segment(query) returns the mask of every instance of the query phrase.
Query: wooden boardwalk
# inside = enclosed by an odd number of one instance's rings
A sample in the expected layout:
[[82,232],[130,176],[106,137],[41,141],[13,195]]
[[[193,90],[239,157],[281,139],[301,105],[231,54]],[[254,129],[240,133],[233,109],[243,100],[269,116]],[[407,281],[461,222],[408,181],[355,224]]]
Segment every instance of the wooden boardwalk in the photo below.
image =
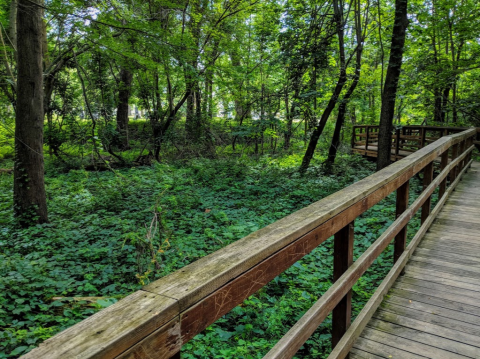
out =
[[405,267],[405,273],[399,277],[381,305],[355,343],[350,353],[350,359],[363,358],[443,358],[447,359],[464,358],[480,358],[480,164],[474,162],[443,208]]

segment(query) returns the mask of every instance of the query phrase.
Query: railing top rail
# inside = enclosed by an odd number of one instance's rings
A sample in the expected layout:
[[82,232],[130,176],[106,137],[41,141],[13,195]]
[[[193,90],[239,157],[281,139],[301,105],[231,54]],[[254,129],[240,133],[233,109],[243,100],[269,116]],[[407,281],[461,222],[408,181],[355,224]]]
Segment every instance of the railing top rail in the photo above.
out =
[[24,358],[128,358],[140,347],[142,351],[154,350],[152,346],[166,348],[172,353],[177,353],[181,345],[256,291],[358,216],[387,196],[452,146],[476,134],[476,129],[470,129],[457,134],[446,136],[384,169],[290,215],[190,264],[175,272],[148,285],[118,302],[48,340],[29,353]]
[[[441,126],[421,125],[403,125],[402,128],[408,128],[421,129],[421,128],[433,130],[452,130],[463,131],[468,129],[471,127],[461,127],[445,126]],[[360,128],[367,128],[365,127],[374,128],[379,128],[379,125],[353,125],[353,129]]]

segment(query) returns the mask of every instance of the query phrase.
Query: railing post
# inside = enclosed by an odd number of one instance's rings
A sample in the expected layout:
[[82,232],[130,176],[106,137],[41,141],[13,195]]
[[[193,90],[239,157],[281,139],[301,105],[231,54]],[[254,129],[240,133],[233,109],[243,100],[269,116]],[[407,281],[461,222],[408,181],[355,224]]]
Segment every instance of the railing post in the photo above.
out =
[[365,140],[366,138],[365,147],[365,155],[367,155],[367,153],[366,153],[368,149],[369,135],[370,134],[369,130],[369,126],[367,126],[365,127],[366,135]]
[[[354,222],[351,222],[335,234],[334,239],[334,261],[333,280],[336,281],[353,263],[354,226]],[[339,302],[333,311],[332,328],[332,348],[334,348],[351,324],[351,302],[352,290],[350,290],[346,296]]]
[[[408,208],[409,194],[409,181],[407,181],[397,189],[396,194],[396,219]],[[407,230],[407,225],[405,225],[395,237],[394,248],[394,264],[398,259],[402,255],[404,251],[406,246]]]
[[[458,143],[452,146],[452,156],[451,160],[454,161],[458,156],[458,149],[459,145]],[[455,181],[457,174],[457,167],[459,166],[454,166],[451,171],[450,174],[450,183],[452,183]]]
[[[474,136],[472,136],[468,138],[467,145],[467,149],[471,147],[474,143]],[[467,156],[466,163],[468,164],[470,161],[472,157],[472,152],[470,152]]]
[[[467,147],[467,140],[465,139],[460,143],[459,156],[463,154],[465,151]],[[466,162],[466,158],[464,158],[461,162],[460,160],[458,172],[459,174],[463,169],[465,166]]]
[[[447,149],[441,156],[441,167],[440,172],[441,172],[445,169],[448,164],[448,160],[449,150]],[[446,191],[447,179],[447,175],[444,180],[440,183],[439,188],[439,199],[441,199],[445,193]]]
[[420,149],[424,147],[426,135],[426,129],[422,127],[421,130],[421,138]]
[[352,134],[351,143],[351,148],[353,149],[355,147],[356,131],[356,126],[353,126]]
[[[423,190],[424,190],[429,186],[433,179],[433,161],[426,166],[425,167],[423,171],[424,175],[423,182]],[[421,217],[421,224],[423,224],[429,215],[430,214],[431,206],[431,196],[429,196],[422,206]]]
[[400,129],[396,129],[396,136],[395,153],[395,160],[398,160],[400,145]]

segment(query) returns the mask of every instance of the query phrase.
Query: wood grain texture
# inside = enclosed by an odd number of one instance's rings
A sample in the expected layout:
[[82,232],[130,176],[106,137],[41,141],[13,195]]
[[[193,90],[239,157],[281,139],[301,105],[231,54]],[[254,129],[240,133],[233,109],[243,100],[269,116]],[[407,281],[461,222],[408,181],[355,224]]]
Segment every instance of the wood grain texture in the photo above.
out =
[[[335,234],[334,241],[334,259],[333,280],[336,281],[346,272],[353,262],[354,236],[354,223],[352,222]],[[350,290],[340,301],[333,310],[332,323],[332,347],[335,347],[349,327],[351,323],[351,306],[352,290]]]
[[[409,194],[409,181],[398,188],[396,194],[396,219],[408,208]],[[404,226],[395,238],[394,247],[394,263],[398,261],[398,260],[405,250],[407,237],[407,226]]]
[[111,306],[99,312],[87,319],[47,340],[38,347],[21,358],[27,359],[48,358],[113,358],[137,343],[146,336],[165,324],[164,318],[174,316],[178,311],[178,305],[176,301],[170,298],[143,291],[137,291]]
[[[441,359],[463,359],[468,357],[454,353],[451,351],[438,348],[434,346],[415,341],[410,339],[406,339],[400,336],[380,330],[370,328],[366,328],[362,334],[362,338],[368,339],[378,343],[391,346],[400,350],[406,351],[416,355],[426,356],[430,358]],[[404,356],[396,356],[402,358]]]

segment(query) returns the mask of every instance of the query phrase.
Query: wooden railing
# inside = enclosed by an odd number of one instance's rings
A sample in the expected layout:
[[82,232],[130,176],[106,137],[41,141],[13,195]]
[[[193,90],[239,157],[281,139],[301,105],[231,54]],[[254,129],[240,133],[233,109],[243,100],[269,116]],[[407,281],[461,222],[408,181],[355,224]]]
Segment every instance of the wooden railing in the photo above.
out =
[[[192,338],[329,238],[334,235],[334,276],[336,281],[318,301],[267,354],[265,358],[291,358],[328,315],[333,310],[333,329],[332,340],[335,347],[329,358],[344,358],[386,293],[464,172],[471,163],[471,153],[476,129],[470,129],[454,135],[443,137],[408,157],[356,183],[243,238],[147,286],[48,340],[22,358],[28,359],[83,358],[159,358],[179,357],[181,346]],[[397,191],[397,220],[353,263],[353,224],[355,219],[394,191]],[[352,286],[394,238],[395,265],[354,322],[350,325]],[[408,206],[409,179],[422,170],[424,174],[424,190],[412,205]],[[406,228],[409,221],[421,208],[422,226],[406,249]],[[438,186],[440,199],[432,212],[430,203],[431,195]],[[441,172],[433,180],[433,162],[441,157]],[[451,180],[447,190],[447,175]]]
[[[405,157],[410,154],[434,142],[444,136],[461,132],[467,130],[467,128],[457,127],[444,127],[430,126],[411,125],[398,128],[392,136],[391,159],[395,161]],[[379,125],[357,125],[353,127],[351,142],[352,152],[371,157],[376,157],[378,149],[377,148]]]

